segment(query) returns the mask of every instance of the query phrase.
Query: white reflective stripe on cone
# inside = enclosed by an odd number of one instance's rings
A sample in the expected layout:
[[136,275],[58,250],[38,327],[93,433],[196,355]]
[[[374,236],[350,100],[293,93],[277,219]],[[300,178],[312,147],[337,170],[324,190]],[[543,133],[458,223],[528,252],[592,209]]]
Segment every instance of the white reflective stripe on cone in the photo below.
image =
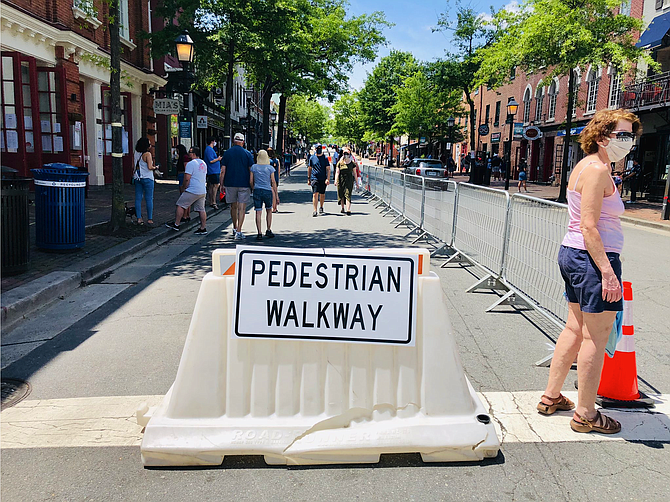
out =
[[623,325],[628,326],[633,326],[633,308],[632,301],[624,301],[623,318]]
[[616,348],[616,352],[635,352],[634,337],[633,335],[623,335],[621,339],[617,344]]

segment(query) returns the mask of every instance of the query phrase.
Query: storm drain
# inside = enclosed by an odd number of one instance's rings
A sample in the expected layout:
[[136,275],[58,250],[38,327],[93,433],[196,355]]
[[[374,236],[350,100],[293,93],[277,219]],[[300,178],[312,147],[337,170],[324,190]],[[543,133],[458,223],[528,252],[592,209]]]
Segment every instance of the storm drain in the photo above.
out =
[[31,387],[29,383],[21,380],[8,378],[1,380],[1,411],[18,403],[30,394],[31,390]]

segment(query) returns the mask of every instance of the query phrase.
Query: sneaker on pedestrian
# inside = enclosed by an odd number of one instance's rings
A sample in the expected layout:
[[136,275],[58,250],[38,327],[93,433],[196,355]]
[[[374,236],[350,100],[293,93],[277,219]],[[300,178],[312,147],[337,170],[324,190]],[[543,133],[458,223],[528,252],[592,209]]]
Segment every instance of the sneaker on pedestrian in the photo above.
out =
[[236,240],[241,240],[246,238],[242,232],[236,232],[235,237]]
[[318,215],[317,211],[314,211],[313,213],[313,217],[316,217]]
[[168,222],[170,223],[166,223],[165,226],[170,229],[176,231],[180,231],[180,226],[173,223],[175,222]]
[[324,209],[322,205],[319,209],[319,213],[322,214],[324,214]]
[[193,233],[196,235],[207,235],[208,233],[206,228],[199,228]]
[[234,227],[232,230],[232,236],[235,237],[236,237],[237,233],[236,229]]
[[267,229],[265,235],[268,238],[274,238],[275,236],[273,232],[269,229]]
[[263,235],[260,233],[258,233],[256,237],[256,240],[259,241],[263,240]]

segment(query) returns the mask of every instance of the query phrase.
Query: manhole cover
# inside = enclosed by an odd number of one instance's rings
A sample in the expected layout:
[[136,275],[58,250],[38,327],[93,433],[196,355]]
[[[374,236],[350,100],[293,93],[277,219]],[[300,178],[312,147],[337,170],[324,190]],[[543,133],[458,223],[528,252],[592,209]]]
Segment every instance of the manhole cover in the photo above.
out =
[[1,380],[1,409],[3,410],[12,406],[13,406],[21,401],[30,394],[31,388],[29,383],[21,380],[8,378]]

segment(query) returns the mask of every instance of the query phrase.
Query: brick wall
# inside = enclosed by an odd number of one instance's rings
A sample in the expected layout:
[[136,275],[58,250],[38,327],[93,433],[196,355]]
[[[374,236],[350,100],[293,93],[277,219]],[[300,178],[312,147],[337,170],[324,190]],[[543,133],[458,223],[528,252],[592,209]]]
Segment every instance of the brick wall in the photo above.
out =
[[[73,0],[3,0],[3,3],[16,7],[42,21],[62,29],[70,30],[97,44],[102,49],[108,52],[109,48],[109,34],[105,28],[108,24],[109,8],[105,0],[92,0],[98,13],[97,18],[103,24],[96,29],[83,19],[74,17],[73,9]],[[144,69],[150,69],[149,48],[145,41],[140,39],[140,33],[149,30],[149,24],[146,0],[128,0],[129,32],[131,40],[138,46],[132,51],[127,47],[123,47],[122,59],[135,66]]]

